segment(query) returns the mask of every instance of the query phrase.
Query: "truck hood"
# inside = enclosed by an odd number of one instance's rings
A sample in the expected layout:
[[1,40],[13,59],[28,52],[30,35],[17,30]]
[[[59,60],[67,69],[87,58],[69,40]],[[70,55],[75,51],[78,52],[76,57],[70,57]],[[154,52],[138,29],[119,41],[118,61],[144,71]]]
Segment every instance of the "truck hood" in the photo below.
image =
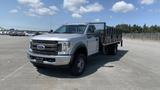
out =
[[79,39],[85,36],[82,34],[43,34],[45,35],[41,35],[35,36],[31,39],[34,40],[46,40],[59,41],[72,41],[70,40],[75,39],[79,38]]

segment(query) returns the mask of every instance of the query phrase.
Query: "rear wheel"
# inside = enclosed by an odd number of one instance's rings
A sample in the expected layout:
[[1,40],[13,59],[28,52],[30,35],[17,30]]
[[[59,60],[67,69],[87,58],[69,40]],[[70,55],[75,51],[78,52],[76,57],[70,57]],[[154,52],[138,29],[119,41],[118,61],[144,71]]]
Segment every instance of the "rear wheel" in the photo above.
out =
[[82,54],[76,54],[74,58],[73,63],[71,65],[71,74],[75,76],[79,76],[79,75],[83,74],[84,71],[86,66],[86,55]]
[[113,45],[106,46],[106,48],[105,49],[107,54],[110,55],[116,55],[116,54],[118,50],[118,45],[116,44],[111,44]]
[[116,43],[114,46],[113,44],[112,53],[110,54],[115,55],[117,54],[117,49],[118,45]]

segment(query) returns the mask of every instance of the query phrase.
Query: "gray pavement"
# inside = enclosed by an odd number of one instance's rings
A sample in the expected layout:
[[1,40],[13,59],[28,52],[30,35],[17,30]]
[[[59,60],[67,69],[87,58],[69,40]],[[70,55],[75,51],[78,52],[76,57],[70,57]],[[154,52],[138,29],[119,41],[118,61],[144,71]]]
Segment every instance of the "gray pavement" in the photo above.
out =
[[29,41],[29,37],[16,37],[4,36],[0,36],[0,90],[160,90],[160,42],[136,40],[124,39],[124,46],[119,48],[119,53],[115,56],[97,55],[89,58],[89,60],[86,72],[80,77],[71,77],[67,69],[61,68],[49,68],[41,69],[37,70],[28,60],[26,55],[26,51],[28,47]]

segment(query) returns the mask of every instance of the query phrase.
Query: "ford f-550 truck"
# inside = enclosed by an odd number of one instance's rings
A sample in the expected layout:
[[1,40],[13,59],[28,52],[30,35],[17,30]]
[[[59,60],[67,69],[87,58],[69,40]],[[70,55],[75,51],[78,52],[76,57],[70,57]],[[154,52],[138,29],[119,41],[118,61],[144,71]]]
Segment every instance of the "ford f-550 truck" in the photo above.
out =
[[[122,43],[122,34],[120,31],[113,28],[106,27],[106,23],[105,22],[101,22],[97,23],[93,23],[77,24],[69,24],[63,25],[52,33],[44,34],[45,35],[34,36],[30,41],[30,45],[29,49],[27,53],[30,61],[37,68],[48,65],[51,66],[61,66],[66,65],[70,67],[71,74],[74,75],[81,75],[84,71],[86,67],[87,61],[87,57],[97,53],[102,52],[105,54],[111,54],[113,55],[117,53],[117,50],[118,44]],[[100,26],[101,24],[102,28],[100,30]]]

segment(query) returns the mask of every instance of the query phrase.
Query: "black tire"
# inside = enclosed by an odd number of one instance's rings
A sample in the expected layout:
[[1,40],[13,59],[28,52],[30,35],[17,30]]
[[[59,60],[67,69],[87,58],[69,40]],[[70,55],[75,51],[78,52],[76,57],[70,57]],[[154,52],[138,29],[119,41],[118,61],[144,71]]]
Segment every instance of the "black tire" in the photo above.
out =
[[117,44],[113,44],[113,45],[106,46],[105,50],[106,52],[106,54],[111,55],[116,55],[118,50],[118,45]]
[[73,59],[73,61],[70,68],[71,70],[71,75],[75,76],[79,76],[82,75],[85,70],[86,64],[86,59],[87,61],[86,55],[82,54],[76,54]]
[[109,46],[105,46],[104,50],[105,49],[103,52],[105,52],[103,53],[109,55]]
[[118,45],[116,44],[111,47],[112,48],[111,53],[111,55],[116,55],[117,53],[117,51]]

